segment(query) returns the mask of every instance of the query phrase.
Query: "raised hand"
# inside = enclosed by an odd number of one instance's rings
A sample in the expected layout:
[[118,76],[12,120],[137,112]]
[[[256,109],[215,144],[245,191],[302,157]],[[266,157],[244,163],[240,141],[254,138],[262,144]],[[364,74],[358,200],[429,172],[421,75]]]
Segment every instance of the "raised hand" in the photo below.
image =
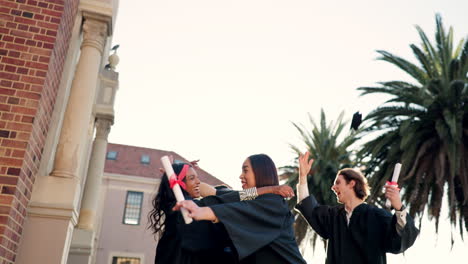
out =
[[197,169],[199,169],[198,162],[201,160],[197,159],[199,160],[194,160],[189,162],[192,166],[193,167]]
[[303,153],[305,154],[300,153],[299,156],[299,184],[306,184],[307,182],[307,176],[309,172],[314,161],[315,160],[311,159],[309,161],[309,157],[310,153],[308,152]]
[[392,207],[399,211],[402,206],[402,204],[400,194],[400,189],[395,185],[386,185],[385,188],[385,196],[391,203]]

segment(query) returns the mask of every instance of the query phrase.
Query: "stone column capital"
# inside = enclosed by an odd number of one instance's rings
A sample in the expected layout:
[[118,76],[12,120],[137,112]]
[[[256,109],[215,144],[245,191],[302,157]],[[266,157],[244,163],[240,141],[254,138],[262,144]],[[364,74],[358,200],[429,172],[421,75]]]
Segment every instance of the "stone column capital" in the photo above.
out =
[[82,48],[86,46],[90,46],[96,48],[102,55],[106,41],[108,29],[108,23],[103,20],[95,19],[94,17],[90,17],[84,16],[83,33],[83,37]]
[[114,121],[106,118],[99,118],[99,116],[96,120],[96,139],[102,139],[107,140],[110,130],[111,127]]

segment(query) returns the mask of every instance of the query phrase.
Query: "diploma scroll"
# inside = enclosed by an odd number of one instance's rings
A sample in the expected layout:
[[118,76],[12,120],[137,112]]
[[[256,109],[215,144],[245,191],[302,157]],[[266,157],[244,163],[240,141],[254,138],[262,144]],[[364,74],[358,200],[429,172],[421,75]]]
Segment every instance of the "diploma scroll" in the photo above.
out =
[[[173,170],[171,163],[168,156],[163,156],[161,159],[162,164],[167,176],[170,178],[176,177],[176,175]],[[184,197],[181,189],[179,185],[177,183],[173,186],[172,190],[178,202],[184,200]],[[184,220],[186,224],[190,224],[193,220],[188,214],[190,213],[184,208],[181,208],[180,210],[183,216]]]
[[[401,168],[401,163],[396,163],[393,174],[391,182],[386,184],[394,185],[397,185],[398,180]],[[391,204],[390,200],[387,199],[385,204],[387,208],[391,208]]]

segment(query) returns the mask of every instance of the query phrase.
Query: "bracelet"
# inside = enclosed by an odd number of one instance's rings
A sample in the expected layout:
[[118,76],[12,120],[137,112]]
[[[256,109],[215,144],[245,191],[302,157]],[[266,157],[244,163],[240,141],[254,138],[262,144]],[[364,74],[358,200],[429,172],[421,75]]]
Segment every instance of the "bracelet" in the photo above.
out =
[[395,209],[397,211],[402,211],[406,209],[405,205],[403,203],[401,207],[399,210]]
[[254,200],[258,195],[256,186],[251,188],[245,189],[241,191],[239,191],[240,200],[242,201],[249,200]]

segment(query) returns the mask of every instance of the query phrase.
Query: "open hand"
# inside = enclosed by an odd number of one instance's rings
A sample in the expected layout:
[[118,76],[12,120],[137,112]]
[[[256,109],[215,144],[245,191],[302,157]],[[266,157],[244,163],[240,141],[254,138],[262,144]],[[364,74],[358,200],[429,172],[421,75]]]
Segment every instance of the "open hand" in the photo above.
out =
[[309,160],[309,156],[310,154],[308,151],[303,154],[301,152],[299,155],[299,184],[302,184],[307,183],[307,176],[309,173],[314,160],[312,159]]

